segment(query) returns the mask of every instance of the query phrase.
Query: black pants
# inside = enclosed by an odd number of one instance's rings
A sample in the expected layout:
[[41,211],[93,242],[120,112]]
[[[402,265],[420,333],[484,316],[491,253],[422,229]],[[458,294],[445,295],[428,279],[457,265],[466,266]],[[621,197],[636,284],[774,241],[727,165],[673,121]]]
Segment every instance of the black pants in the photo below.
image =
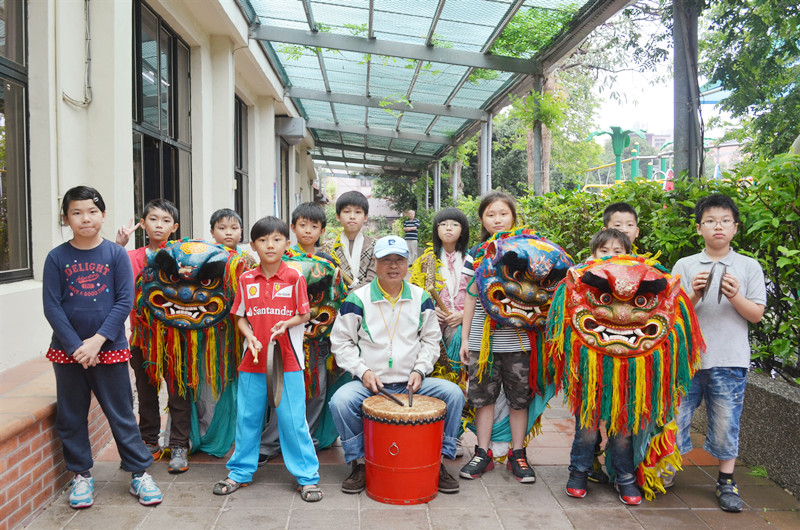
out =
[[[134,371],[139,403],[139,428],[141,432],[141,437],[147,444],[157,444],[161,427],[161,418],[159,404],[158,389],[151,383],[148,375],[145,370],[142,350],[137,347],[131,347],[131,355],[130,364]],[[188,398],[179,396],[177,386],[173,389],[167,384],[169,411],[171,415],[171,426],[169,446],[173,448],[188,448],[191,428],[191,404]]]
[[95,395],[108,421],[122,461],[122,469],[131,472],[140,472],[150,467],[154,459],[142,441],[133,410],[133,399],[127,363],[121,362],[112,364],[102,364],[85,369],[79,364],[63,364],[53,363],[57,387],[57,404],[56,431],[61,439],[67,469],[74,473],[87,471],[94,467],[88,426],[88,417],[92,392]]

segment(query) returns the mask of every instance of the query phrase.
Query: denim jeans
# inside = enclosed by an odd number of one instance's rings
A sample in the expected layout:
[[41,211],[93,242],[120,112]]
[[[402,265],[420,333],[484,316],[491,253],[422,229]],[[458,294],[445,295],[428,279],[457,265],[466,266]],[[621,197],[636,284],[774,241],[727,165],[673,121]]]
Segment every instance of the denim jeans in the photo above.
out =
[[715,367],[697,371],[692,380],[688,394],[682,399],[678,409],[677,423],[678,427],[678,448],[682,455],[692,450],[690,435],[692,420],[695,409],[705,400],[708,422],[708,433],[703,448],[712,456],[720,460],[729,460],[738,457],[738,446],[739,426],[742,410],[747,378],[747,369],[739,367]]
[[[360,380],[355,380],[340,387],[330,400],[330,407],[334,423],[341,438],[346,463],[364,457],[364,449],[362,409],[362,402],[373,394],[369,389],[365,388]],[[461,417],[465,399],[462,391],[457,385],[443,379],[426,377],[423,381],[418,394],[434,397],[445,402],[447,409],[445,420],[442,454],[448,458],[455,459],[456,443],[461,423]],[[402,393],[406,391],[406,383],[388,383],[383,386],[388,391],[394,393]]]
[[[632,484],[636,481],[633,457],[633,450],[632,435],[619,433],[609,436],[605,453],[610,457],[617,483],[623,485]],[[580,418],[576,416],[576,430],[570,457],[570,465],[568,469],[585,473],[592,469],[598,430],[580,428]]]

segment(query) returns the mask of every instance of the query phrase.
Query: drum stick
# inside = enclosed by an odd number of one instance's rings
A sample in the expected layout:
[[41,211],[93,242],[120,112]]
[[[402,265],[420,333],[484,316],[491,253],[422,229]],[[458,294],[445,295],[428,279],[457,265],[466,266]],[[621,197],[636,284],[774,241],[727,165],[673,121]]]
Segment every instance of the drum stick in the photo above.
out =
[[446,315],[450,316],[450,312],[446,306],[438,293],[435,289],[431,289],[429,292],[431,296],[434,300],[437,306],[444,311]]
[[411,407],[413,406],[413,395],[414,393],[411,387],[409,386],[407,389],[408,393],[408,397],[409,401],[408,406]]
[[389,392],[383,388],[379,388],[379,392],[387,397],[393,401],[400,406],[405,406],[402,402]]
[[348,287],[349,288],[354,282],[354,280],[346,273],[340,268],[340,272]]

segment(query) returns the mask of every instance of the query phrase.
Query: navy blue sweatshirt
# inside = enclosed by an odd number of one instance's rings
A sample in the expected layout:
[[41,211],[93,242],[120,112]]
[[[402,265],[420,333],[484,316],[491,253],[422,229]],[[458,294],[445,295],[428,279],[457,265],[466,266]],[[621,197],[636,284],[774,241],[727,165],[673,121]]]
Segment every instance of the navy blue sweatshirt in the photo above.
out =
[[100,245],[90,250],[77,249],[67,242],[55,248],[48,254],[43,270],[43,306],[45,316],[53,329],[53,334],[50,347],[56,350],[63,350],[70,356],[84,341],[98,333],[107,338],[100,351],[124,350],[129,347],[125,331],[125,321],[133,307],[134,289],[130,260],[124,248],[110,241],[104,239]]

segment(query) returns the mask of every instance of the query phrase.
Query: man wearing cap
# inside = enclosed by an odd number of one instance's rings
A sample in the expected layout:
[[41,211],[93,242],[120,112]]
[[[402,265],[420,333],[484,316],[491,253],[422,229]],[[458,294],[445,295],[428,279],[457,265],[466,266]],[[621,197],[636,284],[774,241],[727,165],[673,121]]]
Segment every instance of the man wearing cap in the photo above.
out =
[[[441,333],[431,297],[424,290],[405,281],[409,265],[409,251],[405,240],[395,235],[378,239],[374,248],[377,276],[372,282],[351,292],[342,305],[331,332],[331,349],[339,367],[351,373],[357,379],[340,387],[329,402],[334,422],[341,438],[346,460],[352,467],[351,475],[342,482],[342,492],[359,493],[365,489],[364,444],[361,402],[383,389],[395,393],[404,393],[409,388],[419,394],[435,397],[444,401],[447,407],[442,452],[445,457],[454,459],[464,397],[458,385],[442,379],[428,377],[440,353]],[[440,468],[439,491],[443,493],[458,493],[459,482],[450,475],[442,464]]]

